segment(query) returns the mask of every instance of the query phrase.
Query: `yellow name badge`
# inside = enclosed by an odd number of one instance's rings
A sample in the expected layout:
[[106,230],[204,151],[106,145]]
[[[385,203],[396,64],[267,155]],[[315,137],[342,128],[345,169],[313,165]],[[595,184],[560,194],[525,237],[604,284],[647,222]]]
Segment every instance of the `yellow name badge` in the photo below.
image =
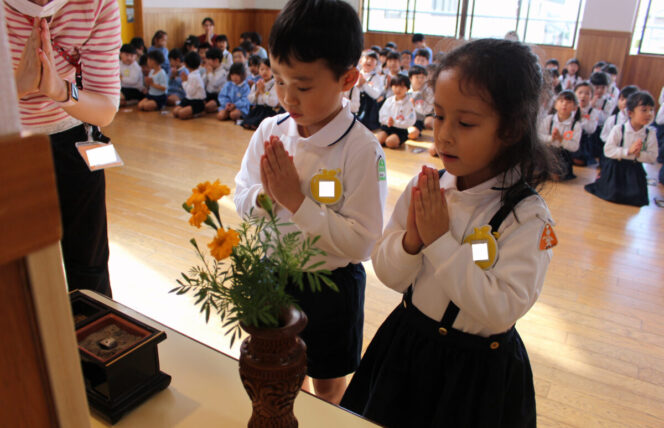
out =
[[330,205],[339,201],[343,193],[342,183],[336,175],[341,173],[341,169],[333,170],[327,170],[323,169],[311,179],[310,185],[310,189],[312,196],[317,202]]
[[469,235],[464,239],[463,243],[467,243],[471,245],[473,260],[480,268],[487,270],[492,267],[496,260],[497,252],[497,244],[496,239],[491,232],[491,225],[486,225],[474,229],[473,233]]

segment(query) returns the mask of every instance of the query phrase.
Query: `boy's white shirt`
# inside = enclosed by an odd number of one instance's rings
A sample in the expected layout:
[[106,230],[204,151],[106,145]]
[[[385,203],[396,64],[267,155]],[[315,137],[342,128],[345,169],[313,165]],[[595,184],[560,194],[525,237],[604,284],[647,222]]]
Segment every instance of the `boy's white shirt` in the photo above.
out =
[[386,99],[379,112],[379,122],[384,125],[388,126],[388,120],[391,116],[394,121],[392,126],[397,128],[404,129],[414,125],[416,121],[416,113],[409,93],[401,100],[396,100],[396,96],[392,96]]
[[616,103],[611,98],[608,94],[605,94],[593,104],[591,104],[594,109],[596,108],[601,113],[599,117],[599,126],[603,126],[605,121],[611,114],[615,107]]
[[[312,264],[320,260],[326,263],[320,268],[333,269],[345,266],[350,262],[357,263],[368,259],[375,243],[380,237],[383,225],[383,213],[387,191],[386,179],[379,170],[379,163],[384,163],[384,153],[375,136],[359,122],[351,112],[348,100],[343,99],[340,113],[320,130],[308,138],[304,138],[299,135],[296,122],[285,113],[265,119],[254,134],[242,160],[240,171],[235,178],[236,186],[234,200],[237,212],[243,217],[253,209],[256,215],[267,215],[265,211],[256,206],[256,198],[263,190],[260,175],[260,159],[264,152],[263,143],[274,135],[280,138],[289,154],[293,157],[300,181],[300,189],[305,196],[304,201],[296,212],[292,213],[277,204],[277,216],[284,222],[290,222],[294,225],[281,227],[282,233],[300,230],[308,237],[322,236],[316,245],[326,252],[327,256],[310,260]],[[311,190],[311,181],[323,170],[341,170],[336,174],[343,186],[341,199],[330,206],[315,201]]]
[[228,72],[233,62],[233,59],[232,55],[228,50],[224,50],[222,54],[222,60],[221,65],[228,74]]
[[132,88],[140,90],[144,90],[144,77],[140,66],[135,60],[132,64],[128,65],[125,64],[120,61],[120,67],[121,87],[126,88]]
[[375,99],[379,98],[382,94],[384,90],[384,83],[383,79],[381,75],[375,71],[369,73],[365,73],[364,71],[360,70],[361,75],[367,81],[362,85],[357,85],[359,88],[372,98]]
[[188,76],[187,80],[182,82],[183,87],[185,91],[185,95],[187,99],[192,100],[200,99],[201,100],[206,100],[206,92],[204,86],[203,80],[199,73],[191,72]]
[[[618,125],[614,126],[604,146],[604,153],[606,157],[619,160],[627,159],[632,160],[636,160],[643,163],[655,163],[658,153],[658,144],[656,136],[656,130],[650,127],[646,141],[646,127],[642,127],[638,132],[634,130],[629,120],[624,123],[625,133],[622,148],[620,142],[622,135],[622,125]],[[639,139],[643,140],[643,148],[638,155],[628,155],[631,145]]]
[[603,142],[607,141],[613,127],[617,125],[621,125],[630,119],[624,110],[622,110],[616,115],[612,115],[606,119],[605,123],[600,134],[600,138]]
[[497,261],[493,267],[486,271],[474,264],[471,245],[461,243],[477,227],[486,225],[501,206],[500,189],[504,184],[496,177],[466,191],[459,191],[456,186],[457,178],[446,171],[439,181],[449,208],[449,231],[413,256],[405,251],[402,243],[405,232],[412,187],[416,185],[417,177],[411,180],[397,202],[393,213],[380,240],[372,253],[372,263],[377,277],[388,287],[402,293],[413,284],[413,303],[422,313],[435,320],[440,320],[449,302],[453,301],[461,310],[452,327],[467,333],[484,336],[505,332],[532,307],[540,293],[552,251],[539,249],[540,240],[546,223],[553,224],[548,208],[540,196],[530,196],[517,205],[516,212],[519,222],[511,212],[499,227]]
[[272,78],[265,83],[265,90],[261,93],[257,93],[257,85],[255,84],[252,86],[248,97],[249,102],[253,105],[266,105],[270,107],[276,107],[279,103],[278,97],[276,91],[276,87],[275,80],[276,79]]
[[[589,105],[589,106],[585,108],[581,108],[582,128],[583,132],[587,134],[593,134],[596,130],[598,126],[600,113],[597,109],[593,108]],[[592,108],[592,112],[590,109]]]
[[425,84],[421,89],[416,91],[411,88],[409,92],[417,116],[417,120],[423,120],[428,115],[432,114],[434,109],[434,94],[432,89],[429,85]]
[[[563,148],[571,152],[576,152],[579,148],[582,132],[582,128],[581,121],[577,121],[573,130],[571,129],[574,118],[574,112],[569,118],[564,121],[560,122],[557,113],[554,113],[547,116],[540,122],[538,132],[541,140],[546,143],[554,147]],[[563,137],[562,141],[553,141],[552,134],[554,129],[557,129]],[[568,139],[564,138],[566,132],[572,131],[571,138]],[[553,126],[551,129],[551,121],[553,121]],[[552,132],[548,132],[550,128]]]
[[209,93],[219,93],[225,84],[227,80],[227,73],[225,69],[220,65],[219,67],[211,72],[206,71],[204,80],[205,86],[205,90]]

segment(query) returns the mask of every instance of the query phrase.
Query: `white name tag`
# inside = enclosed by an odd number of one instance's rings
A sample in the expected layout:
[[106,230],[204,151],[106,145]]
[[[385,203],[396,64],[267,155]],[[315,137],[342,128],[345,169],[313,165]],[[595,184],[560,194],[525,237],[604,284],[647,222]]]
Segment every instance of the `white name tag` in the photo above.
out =
[[112,143],[93,142],[80,142],[75,144],[81,156],[91,171],[95,171],[108,168],[125,165],[124,164],[114,147]]
[[489,248],[487,242],[474,242],[471,244],[473,260],[475,262],[481,262],[488,261],[490,257],[489,256]]

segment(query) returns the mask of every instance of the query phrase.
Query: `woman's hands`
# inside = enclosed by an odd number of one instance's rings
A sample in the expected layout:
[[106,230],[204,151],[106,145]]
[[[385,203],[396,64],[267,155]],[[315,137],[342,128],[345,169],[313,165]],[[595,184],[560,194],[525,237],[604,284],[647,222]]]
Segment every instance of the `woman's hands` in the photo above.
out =
[[56,68],[54,54],[51,40],[50,31],[45,19],[40,20],[41,43],[41,47],[38,51],[39,58],[41,63],[42,71],[42,75],[39,87],[39,92],[47,96],[53,100],[59,102],[67,101],[67,89],[66,82],[59,75]]

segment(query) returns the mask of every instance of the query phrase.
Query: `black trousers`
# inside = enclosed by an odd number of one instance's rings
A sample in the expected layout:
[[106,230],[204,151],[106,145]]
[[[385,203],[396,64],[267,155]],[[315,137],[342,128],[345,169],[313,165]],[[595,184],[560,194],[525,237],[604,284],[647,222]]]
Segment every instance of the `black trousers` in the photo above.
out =
[[105,176],[103,170],[91,172],[78,152],[74,143],[87,140],[85,129],[82,125],[63,132],[50,135],[60,207],[63,234],[61,243],[68,286],[69,290],[80,289],[90,289],[112,297],[108,267],[109,252],[105,198]]

